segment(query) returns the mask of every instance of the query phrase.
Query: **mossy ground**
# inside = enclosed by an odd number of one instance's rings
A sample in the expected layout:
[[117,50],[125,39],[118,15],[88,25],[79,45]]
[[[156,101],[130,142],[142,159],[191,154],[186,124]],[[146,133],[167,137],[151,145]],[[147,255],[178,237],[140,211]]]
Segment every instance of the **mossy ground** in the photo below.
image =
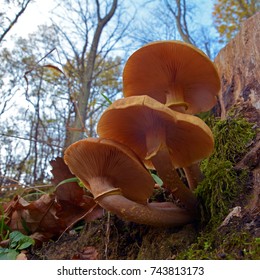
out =
[[[201,163],[201,168],[205,177],[196,190],[201,206],[201,219],[199,223],[185,226],[181,228],[153,228],[119,220],[116,216],[112,215],[86,225],[82,231],[72,236],[66,235],[60,241],[47,243],[43,248],[34,251],[31,257],[42,259],[70,259],[87,246],[94,246],[99,253],[98,258],[103,259],[260,259],[259,230],[257,231],[260,225],[259,215],[253,215],[245,209],[251,194],[252,178],[250,168],[240,169],[236,167],[238,163],[253,143],[256,133],[253,125],[242,118],[231,116],[225,120],[221,120],[211,117],[206,120],[215,135],[215,150],[212,156]],[[231,209],[236,206],[240,206],[243,210],[243,214],[239,217],[233,217],[228,224],[221,226],[221,224]]]

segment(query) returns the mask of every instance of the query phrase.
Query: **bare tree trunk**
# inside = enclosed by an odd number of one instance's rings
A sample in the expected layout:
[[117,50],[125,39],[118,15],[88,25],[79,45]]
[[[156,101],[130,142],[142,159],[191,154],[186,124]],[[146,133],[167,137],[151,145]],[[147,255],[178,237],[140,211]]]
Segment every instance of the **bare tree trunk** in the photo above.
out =
[[[87,61],[84,65],[88,65],[86,67],[82,66],[83,70],[82,77],[82,83],[81,90],[77,99],[78,100],[73,100],[76,107],[75,110],[75,118],[72,124],[69,125],[74,129],[67,131],[66,139],[65,144],[65,148],[71,144],[83,138],[85,129],[85,124],[87,115],[87,111],[89,99],[91,93],[92,81],[97,54],[98,50],[98,46],[101,36],[103,30],[106,25],[114,15],[118,4],[118,0],[113,0],[112,4],[110,9],[104,17],[101,17],[100,6],[99,0],[96,0],[96,9],[98,22],[95,31],[90,49],[87,57]],[[81,56],[81,60],[86,59],[86,56]]]

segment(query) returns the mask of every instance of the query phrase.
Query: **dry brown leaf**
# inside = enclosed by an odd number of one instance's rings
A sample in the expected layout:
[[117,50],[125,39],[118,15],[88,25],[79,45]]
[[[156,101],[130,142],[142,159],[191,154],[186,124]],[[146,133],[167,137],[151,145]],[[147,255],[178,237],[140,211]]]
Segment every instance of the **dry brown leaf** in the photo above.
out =
[[[61,218],[67,221],[67,225],[71,223],[75,220],[83,216],[86,221],[91,221],[96,219],[102,217],[103,213],[103,209],[99,206],[94,207],[96,204],[93,198],[86,194],[86,190],[79,186],[75,181],[71,183],[66,183],[61,185],[56,188],[55,193],[57,201],[61,206],[61,210],[56,214]],[[56,158],[56,160],[51,162],[53,178],[52,181],[55,185],[59,184],[61,181],[75,177],[70,171],[68,167],[62,158]]]
[[53,69],[54,70],[60,73],[61,74],[65,75],[63,71],[58,67],[51,64],[46,64],[41,67]]
[[[70,171],[68,167],[65,163],[63,159],[64,158],[58,157],[56,159],[51,161],[50,164],[52,166],[52,170],[51,171],[53,176],[52,181],[52,182],[54,185],[58,185],[63,180],[75,177]],[[79,185],[76,183],[66,183],[66,185]]]
[[7,224],[11,230],[17,230],[25,234],[37,232],[42,232],[48,236],[48,237],[53,236],[62,232],[62,230],[59,225],[58,216],[57,218],[56,213],[59,207],[55,201],[54,195],[49,195],[47,194],[42,196],[37,200],[29,203],[20,196],[16,196],[10,203],[7,207],[5,213],[9,218]]
[[[87,195],[85,190],[76,183],[66,183],[57,187],[54,193],[50,194],[44,194],[38,199],[32,202],[28,202],[23,198],[19,196],[15,196],[12,201],[4,205],[5,222],[11,230],[17,230],[25,234],[30,233],[33,238],[39,243],[61,235],[65,231],[71,228],[74,224],[80,220],[90,221],[102,217],[103,213],[103,209],[97,205],[93,198]],[[57,161],[52,161],[51,164],[53,168],[52,172],[54,176],[53,181],[56,184],[66,179],[73,177],[67,166],[61,157],[55,160]]]

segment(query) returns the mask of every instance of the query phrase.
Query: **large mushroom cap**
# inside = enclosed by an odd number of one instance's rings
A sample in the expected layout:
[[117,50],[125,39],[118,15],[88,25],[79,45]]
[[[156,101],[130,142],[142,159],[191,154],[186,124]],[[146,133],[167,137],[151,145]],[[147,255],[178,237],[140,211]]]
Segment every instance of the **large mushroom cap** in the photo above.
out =
[[127,61],[123,73],[123,91],[125,97],[136,95],[147,95],[168,106],[174,110],[174,103],[179,103],[183,104],[187,107],[185,112],[192,114],[210,110],[216,103],[217,99],[217,95],[220,89],[220,80],[216,69],[213,63],[204,53],[193,46],[179,41],[158,41],[144,46],[132,54]]
[[[143,160],[148,168],[153,168],[152,164],[149,160],[145,161],[148,154],[152,155],[153,151],[148,151],[147,144],[147,134],[151,140],[157,139],[155,144],[159,147],[158,140],[162,139],[166,144],[172,159],[172,163],[175,168],[188,166],[208,156],[212,153],[214,145],[213,135],[210,129],[202,120],[197,117],[177,112],[170,109],[163,104],[147,96],[134,96],[117,100],[113,104],[108,107],[101,117],[98,124],[97,129],[98,134],[103,138],[112,139],[124,144],[134,150],[139,157]],[[154,147],[154,152],[156,152],[156,147]]]
[[147,200],[152,194],[154,186],[154,182],[150,174],[143,164],[131,150],[119,143],[110,140],[93,138],[86,138],[88,139],[81,140],[68,147],[65,152],[64,159],[73,174],[77,176],[92,193],[93,191],[90,182],[93,178],[104,178],[104,181],[108,181],[114,188],[119,188],[125,197],[131,200],[139,202],[146,202]]

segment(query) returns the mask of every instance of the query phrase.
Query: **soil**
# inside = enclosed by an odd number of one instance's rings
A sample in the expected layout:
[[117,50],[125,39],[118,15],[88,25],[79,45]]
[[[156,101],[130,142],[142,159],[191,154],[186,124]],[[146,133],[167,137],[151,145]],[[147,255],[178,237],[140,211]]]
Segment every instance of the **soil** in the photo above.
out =
[[[108,259],[112,260],[141,259],[174,259],[179,251],[196,239],[196,234],[195,225],[188,225],[182,228],[154,228],[143,225],[138,225],[133,223],[120,220],[114,215],[108,219],[106,215],[103,219],[87,224],[79,233],[72,231],[69,233],[65,233],[62,237],[55,241],[51,241],[43,244],[42,248],[33,248],[27,258],[34,259],[55,260],[62,259],[66,260],[71,259]],[[94,252],[86,257],[86,251]]]
[[241,217],[235,217],[225,226],[219,227],[217,231],[209,232],[206,227],[203,229],[194,224],[187,225],[181,228],[154,228],[147,226],[121,221],[115,216],[110,217],[106,216],[99,220],[86,224],[80,232],[71,231],[70,233],[65,233],[62,237],[55,241],[51,241],[44,243],[42,247],[38,248],[33,247],[27,255],[28,259],[36,260],[64,260],[81,259],[90,260],[94,259],[123,260],[136,260],[140,259],[153,260],[180,259],[260,259],[260,248],[259,244],[260,232],[260,219],[258,214],[251,215],[248,211]]

